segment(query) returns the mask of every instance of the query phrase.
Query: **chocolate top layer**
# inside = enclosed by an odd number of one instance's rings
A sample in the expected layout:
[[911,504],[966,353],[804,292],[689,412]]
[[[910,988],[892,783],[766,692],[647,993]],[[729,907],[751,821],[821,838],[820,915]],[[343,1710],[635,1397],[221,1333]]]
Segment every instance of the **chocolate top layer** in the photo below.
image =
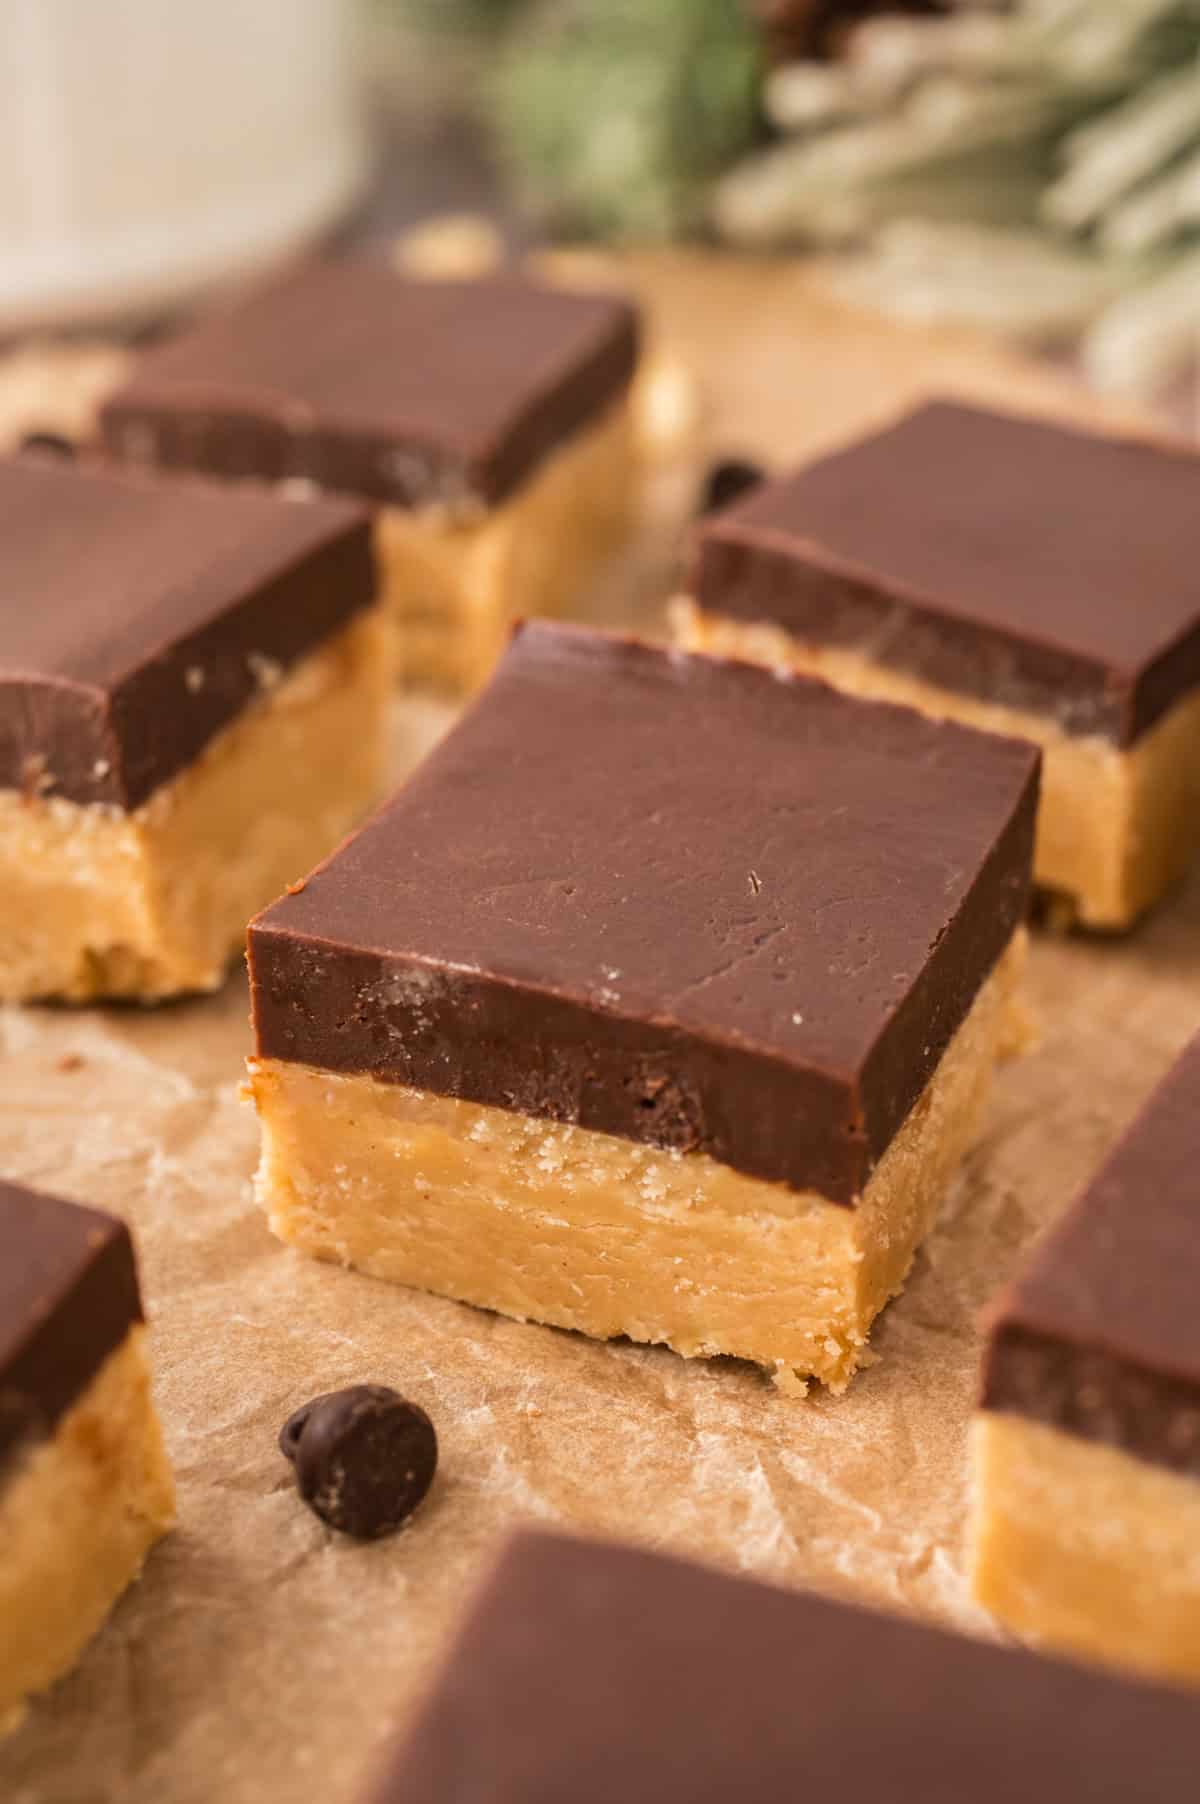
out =
[[1200,1478],[1200,1062],[1200,1036],[1191,1043],[1101,1170],[993,1307],[983,1381],[983,1406],[1029,1417],[1086,1438],[1114,1445],[1148,1461]]
[[273,676],[327,638],[374,599],[375,585],[368,516],[349,502],[294,503],[194,482],[173,483],[84,469],[39,458],[0,459],[0,786],[132,809],[188,764]]
[[1127,745],[1200,681],[1200,593],[1194,575],[1200,559],[1200,459],[1188,452],[937,402],[911,413],[893,427],[763,488],[700,528],[694,543],[690,587],[703,608],[737,618],[776,623],[803,639],[861,649],[871,658],[948,688],[1053,717],[1069,734],[1098,734]]
[[1190,1695],[1136,1684],[1032,1654],[1008,1650],[644,1552],[526,1532],[512,1541],[467,1617],[441,1677],[409,1736],[382,1765],[362,1804],[609,1804],[620,1799],[687,1804],[783,1804],[787,1800],[838,1799],[843,1804],[1010,1804],[1014,1798],[1059,1804],[1182,1804],[1193,1799],[1200,1748],[1200,1703]]
[[1026,909],[1038,763],[1032,747],[927,721],[911,711],[851,701],[826,686],[752,666],[675,653],[580,629],[536,623],[520,628],[488,689],[399,794],[295,893],[260,914],[249,935],[254,1014],[260,1054],[381,1078],[665,1146],[701,1151],[747,1173],[851,1202],[905,1117]]
[[131,1238],[124,1224],[108,1215],[0,1181],[0,1467],[26,1440],[47,1436],[142,1314]]
[[324,487],[402,506],[498,501],[512,491],[551,451],[625,391],[637,356],[637,319],[631,304],[615,296],[556,290],[511,276],[452,282],[405,279],[382,264],[311,263],[146,355],[101,414],[104,440],[114,455],[233,477],[306,478]]

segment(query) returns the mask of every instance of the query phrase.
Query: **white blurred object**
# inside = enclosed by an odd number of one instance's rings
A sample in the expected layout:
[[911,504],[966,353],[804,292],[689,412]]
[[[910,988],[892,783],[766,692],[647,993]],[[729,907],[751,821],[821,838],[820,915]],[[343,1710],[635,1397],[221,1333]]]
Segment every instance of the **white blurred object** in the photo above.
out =
[[304,242],[333,220],[358,190],[366,164],[358,79],[354,0],[0,0],[0,330],[139,312],[167,304],[215,280],[252,268]]

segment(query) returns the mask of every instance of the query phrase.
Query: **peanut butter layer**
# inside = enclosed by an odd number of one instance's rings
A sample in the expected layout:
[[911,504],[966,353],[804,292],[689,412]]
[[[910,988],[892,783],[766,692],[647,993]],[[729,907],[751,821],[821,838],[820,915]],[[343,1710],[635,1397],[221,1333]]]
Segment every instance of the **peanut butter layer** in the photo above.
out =
[[48,1436],[26,1444],[17,1458],[0,1469],[0,1729],[0,1736],[19,1722],[29,1699],[66,1674],[77,1662],[125,1589],[138,1577],[150,1548],[174,1524],[174,1483],[152,1401],[141,1326],[132,1326]]
[[1200,1313],[1200,1207],[1195,1178],[1200,1139],[1200,1044],[1192,1042],[1096,1177],[992,1309],[974,1447],[973,1584],[980,1599],[1015,1631],[1081,1653],[1200,1684]]
[[1011,1631],[1036,1644],[1173,1683],[1200,1685],[1200,1476],[1183,1475],[1145,1461],[1119,1447],[1084,1439],[1017,1414],[983,1411],[972,1429],[971,1585],[975,1598]]
[[634,502],[636,458],[630,409],[624,399],[550,455],[517,492],[476,518],[461,519],[443,509],[381,508],[376,516],[375,541],[385,604],[398,624],[399,675],[404,682],[458,692],[475,690],[490,673],[517,616],[562,614],[629,528]]
[[11,1184],[0,1185],[0,1735],[20,1718],[26,1699],[69,1669],[173,1517],[173,1484],[153,1409],[143,1349],[142,1310],[131,1239],[124,1225],[108,1215]]
[[841,1391],[857,1367],[875,1314],[898,1292],[981,1116],[996,1058],[1011,1046],[1019,1021],[1014,997],[1024,948],[1021,934],[989,977],[918,1101],[868,1181],[856,1208],[736,1172],[703,1153],[671,1150],[389,1083],[273,1059],[251,1061],[249,1088],[259,1113],[264,1145],[256,1191],[277,1235],[311,1254],[505,1313],[591,1334],[665,1343],[686,1356],[734,1355],[759,1362],[788,1390],[812,1376]]
[[911,705],[928,716],[1027,740],[1041,748],[1043,764],[1034,858],[1034,881],[1060,899],[1060,913],[1090,928],[1127,929],[1185,873],[1200,850],[1200,691],[1181,698],[1131,745],[1123,747],[1100,735],[1083,736],[1066,732],[1053,717],[942,688],[855,650],[801,640],[775,625],[749,623],[704,612],[683,597],[671,609],[676,638],[686,649],[749,659],[819,677],[848,694]]

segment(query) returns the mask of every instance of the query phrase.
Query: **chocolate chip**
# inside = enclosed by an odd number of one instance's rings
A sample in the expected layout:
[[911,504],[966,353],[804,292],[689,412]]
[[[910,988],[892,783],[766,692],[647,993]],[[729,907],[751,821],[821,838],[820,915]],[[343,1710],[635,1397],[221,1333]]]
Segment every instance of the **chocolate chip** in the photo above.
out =
[[358,1539],[375,1539],[400,1527],[426,1496],[436,1471],[438,1453],[435,1429],[424,1411],[385,1385],[361,1385],[316,1397],[292,1414],[278,1436],[281,1453],[294,1465],[300,1496],[327,1525]]
[[24,436],[20,442],[19,449],[22,453],[40,453],[67,460],[74,459],[76,448],[72,442],[63,436],[49,431],[34,431]]
[[731,458],[715,461],[707,472],[697,512],[704,515],[720,510],[765,480],[767,472],[762,466],[748,460]]
[[298,1443],[305,1424],[314,1408],[334,1397],[338,1393],[326,1393],[313,1399],[296,1410],[287,1420],[280,1431],[278,1441],[280,1451],[289,1462],[294,1462]]

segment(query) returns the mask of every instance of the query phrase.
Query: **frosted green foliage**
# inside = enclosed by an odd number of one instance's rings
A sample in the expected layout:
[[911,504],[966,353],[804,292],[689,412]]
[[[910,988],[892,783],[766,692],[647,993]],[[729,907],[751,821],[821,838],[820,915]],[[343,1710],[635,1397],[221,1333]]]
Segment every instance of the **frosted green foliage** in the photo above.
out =
[[491,87],[499,143],[524,198],[559,228],[596,236],[663,237],[689,229],[703,217],[710,180],[752,143],[758,123],[762,73],[760,43],[739,0],[561,0],[559,4],[534,8],[503,41]]
[[425,32],[451,37],[462,37],[494,33],[505,27],[516,14],[528,5],[528,0],[374,0],[379,11],[398,13],[412,25]]
[[749,248],[800,246],[847,252],[837,278],[845,293],[906,317],[961,320],[1033,338],[1085,332],[1084,357],[1098,380],[1137,390],[1176,376],[1200,344],[1200,0],[1020,0],[1008,10],[965,9],[941,18],[882,17],[859,26],[836,66],[796,65],[771,74],[764,109],[783,137],[727,174],[715,186],[711,214],[724,237]]

